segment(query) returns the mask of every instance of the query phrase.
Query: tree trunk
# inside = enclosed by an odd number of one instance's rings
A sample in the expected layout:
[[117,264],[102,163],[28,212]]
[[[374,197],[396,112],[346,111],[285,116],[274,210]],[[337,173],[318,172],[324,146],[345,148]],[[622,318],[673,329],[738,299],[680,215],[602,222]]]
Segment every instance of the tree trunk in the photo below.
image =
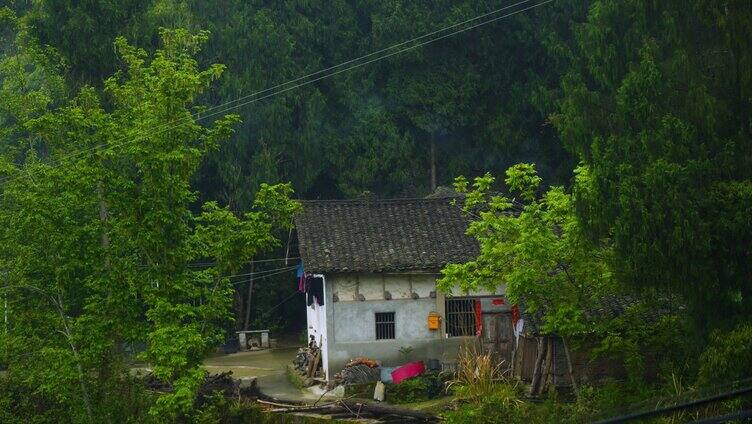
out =
[[547,353],[545,363],[545,370],[542,375],[541,382],[538,393],[539,394],[543,393],[544,390],[548,384],[551,374],[552,365],[555,358],[554,357],[553,340],[551,337],[547,337]]
[[569,349],[565,339],[562,336],[562,340],[565,353],[567,362],[568,370],[571,379],[572,387],[576,397],[579,398],[579,393],[575,377],[573,373],[573,368]]
[[430,189],[432,193],[436,190],[437,186],[436,167],[436,145],[435,136],[436,135],[432,134],[430,144]]
[[[107,221],[108,217],[108,209],[106,204],[103,198],[103,194],[101,193],[101,189],[100,187],[99,204],[99,214],[100,220],[103,224]],[[101,246],[105,249],[107,249],[109,245],[109,237],[105,229],[103,229],[101,234],[100,239]]]
[[67,338],[76,366],[78,374],[78,378],[82,399],[83,405],[90,423],[95,423],[89,392],[85,380],[85,372],[81,364],[81,359],[71,333],[64,310],[62,295],[58,293],[57,300],[52,299],[56,306],[63,325],[64,330],[60,332]]
[[540,384],[543,362],[547,352],[547,343],[545,343],[546,339],[545,337],[538,337],[538,354],[536,358],[530,390],[530,396],[536,396],[538,391],[538,387]]
[[395,415],[393,416],[412,418],[429,422],[434,422],[438,419],[435,415],[423,411],[419,411],[397,406],[367,402],[358,402],[347,399],[339,400],[341,405],[345,406],[348,411],[357,412],[369,412],[380,415]]
[[244,330],[249,330],[250,322],[250,313],[252,302],[252,296],[254,284],[254,274],[253,276],[254,268],[253,261],[251,264],[251,270],[250,279],[248,284],[248,288],[246,306],[245,311]]
[[235,322],[235,327],[237,331],[243,330],[242,325],[243,323],[242,318],[244,317],[243,298],[241,290],[242,290],[242,287],[235,287],[234,294],[234,299],[233,306],[235,311],[235,315],[237,318]]

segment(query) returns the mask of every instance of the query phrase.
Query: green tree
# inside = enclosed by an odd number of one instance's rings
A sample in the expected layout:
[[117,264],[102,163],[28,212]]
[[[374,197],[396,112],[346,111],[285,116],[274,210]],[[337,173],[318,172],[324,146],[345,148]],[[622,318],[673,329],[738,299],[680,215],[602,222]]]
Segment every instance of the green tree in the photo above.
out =
[[[47,150],[42,154],[31,149],[20,167],[5,160],[1,172],[9,179],[2,186],[0,272],[5,278],[3,290],[11,317],[2,336],[0,360],[8,369],[8,378],[51,400],[66,413],[60,418],[75,422],[117,422],[146,419],[141,415],[151,404],[151,416],[156,420],[188,418],[204,374],[199,362],[223,339],[230,316],[233,286],[227,276],[258,252],[275,246],[274,228],[288,227],[297,205],[289,200],[292,190],[289,185],[262,186],[249,212],[240,218],[216,204],[206,204],[198,216],[190,212],[196,196],[189,183],[203,156],[227,139],[238,117],[225,115],[210,126],[201,126],[194,117],[196,99],[223,72],[219,64],[201,70],[194,57],[207,37],[178,30],[161,32],[164,46],[152,57],[119,38],[114,45],[127,70],[106,80],[105,93],[112,110],[105,109],[95,89],[84,88],[68,105],[24,123],[31,133],[44,140]],[[151,365],[155,376],[173,385],[172,394],[160,396],[153,405],[129,374],[125,345],[146,341],[146,350],[140,357]],[[207,258],[217,265],[196,271],[189,263]]]
[[[66,89],[59,60],[53,51],[41,48],[31,35],[28,26],[22,21],[8,8],[0,8],[0,46],[0,110],[0,154],[15,159],[36,141],[27,138],[28,134],[22,123],[41,114],[58,103],[65,97]],[[31,142],[24,146],[19,145],[22,139]]]
[[[515,162],[535,160],[543,177],[563,184],[574,164],[546,117],[555,110],[560,76],[567,68],[570,21],[585,15],[587,5],[577,1],[558,1],[351,71],[247,105],[237,111],[244,118],[231,140],[209,155],[195,178],[202,200],[218,200],[241,212],[250,205],[259,182],[291,181],[303,197],[353,197],[367,190],[381,196],[421,196],[431,191],[432,184],[449,184],[451,176],[492,170],[499,173]],[[87,6],[40,1],[28,10],[23,20],[32,23],[41,42],[58,50],[70,65],[66,77],[77,86],[87,82],[95,86],[118,65],[110,45],[115,35],[126,35],[148,51],[155,48],[158,27],[210,30],[211,35],[199,61],[206,66],[220,58],[228,67],[221,81],[201,98],[204,103],[221,104],[491,11],[492,7],[468,1],[424,4],[402,1],[258,1],[136,0],[116,3],[99,1]],[[91,35],[89,27],[94,20],[105,29]]]
[[[561,187],[552,187],[539,196],[541,180],[532,164],[519,164],[507,169],[505,183],[513,197],[493,192],[495,178],[489,174],[474,179],[472,185],[463,177],[456,178],[455,189],[465,195],[461,208],[473,218],[467,232],[479,242],[480,254],[475,260],[461,264],[449,264],[442,271],[443,276],[437,283],[445,291],[457,286],[465,292],[480,288],[494,289],[500,284],[505,284],[507,297],[514,303],[523,303],[528,313],[540,312],[543,316],[544,332],[568,336],[580,334],[595,327],[584,311],[616,292],[609,264],[611,253],[608,248],[595,246],[583,237],[579,221],[574,210],[572,196]],[[590,178],[586,171],[578,170],[576,184],[587,186]]]
[[[566,67],[555,34],[587,9],[579,2],[558,2],[549,7],[532,10],[488,26],[459,35],[243,107],[239,112],[245,120],[230,142],[207,160],[197,179],[203,197],[224,201],[234,208],[247,203],[259,181],[290,180],[304,197],[353,197],[367,190],[381,196],[421,196],[430,191],[431,162],[436,166],[437,184],[447,184],[449,175],[492,169],[499,172],[517,161],[536,158],[545,177],[563,183],[573,164],[546,118],[555,108],[559,77]],[[416,5],[409,2],[245,2],[228,0],[221,3],[163,1],[155,3],[149,16],[156,16],[162,26],[183,25],[211,30],[212,35],[204,55],[209,61],[218,56],[225,58],[229,71],[209,97],[212,104],[229,101],[484,13],[489,9],[471,2]],[[430,161],[431,139],[435,145],[434,161]]]
[[141,38],[140,26],[143,22],[145,12],[152,0],[95,0],[84,2],[69,0],[45,0],[34,2],[25,16],[35,35],[43,45],[53,46],[66,60],[68,67],[67,75],[75,88],[85,84],[100,86],[106,77],[117,69],[118,58],[112,47],[113,40],[118,36],[127,36],[131,38]]
[[752,254],[748,247],[752,241],[752,78],[752,6],[746,1],[623,1],[601,0],[592,2],[586,21],[576,26],[573,67],[563,80],[564,95],[553,120],[565,145],[581,159],[593,181],[592,190],[578,197],[577,207],[581,222],[593,239],[609,238],[614,244],[616,269],[622,281],[640,289],[656,287],[682,294],[703,326],[713,326],[733,317],[749,316],[752,296]]

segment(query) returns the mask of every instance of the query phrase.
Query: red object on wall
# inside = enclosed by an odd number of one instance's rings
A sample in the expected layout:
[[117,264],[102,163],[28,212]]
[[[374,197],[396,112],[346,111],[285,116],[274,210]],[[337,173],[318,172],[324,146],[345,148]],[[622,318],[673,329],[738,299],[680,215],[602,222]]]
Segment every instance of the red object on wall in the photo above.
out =
[[500,299],[493,299],[492,302],[493,305],[504,305],[505,303],[504,299],[502,299],[498,298]]
[[513,305],[511,309],[512,317],[511,316],[512,322],[512,324],[514,327],[521,317],[520,311],[517,305]]
[[415,361],[417,362],[412,362],[397,368],[391,373],[393,383],[398,384],[402,381],[421,375],[425,372],[425,367],[422,361]]
[[480,336],[482,333],[482,315],[481,302],[478,298],[474,303],[475,328],[476,332],[476,336]]

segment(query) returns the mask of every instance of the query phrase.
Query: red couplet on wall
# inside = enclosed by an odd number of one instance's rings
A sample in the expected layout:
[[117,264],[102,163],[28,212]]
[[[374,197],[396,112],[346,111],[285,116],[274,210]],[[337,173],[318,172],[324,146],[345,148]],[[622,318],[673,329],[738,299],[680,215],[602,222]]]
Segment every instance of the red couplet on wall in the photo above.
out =
[[483,323],[482,314],[481,302],[478,298],[474,303],[474,309],[475,324],[476,336],[480,336],[482,333],[482,321]]

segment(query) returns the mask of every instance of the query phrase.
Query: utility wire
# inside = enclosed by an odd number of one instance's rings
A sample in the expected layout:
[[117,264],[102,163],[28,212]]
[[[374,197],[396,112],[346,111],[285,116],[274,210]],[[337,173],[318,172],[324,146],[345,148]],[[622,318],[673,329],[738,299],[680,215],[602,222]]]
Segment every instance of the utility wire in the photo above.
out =
[[300,293],[296,291],[295,291],[288,296],[280,302],[260,315],[259,317],[262,318],[266,316],[280,306],[285,303],[296,295]]
[[696,407],[742,396],[752,393],[752,385],[747,385],[739,389],[739,385],[752,381],[752,377],[698,391],[701,393],[705,393],[711,390],[717,390],[720,388],[726,388],[726,391],[707,396],[707,397],[696,399],[661,407],[657,407],[630,413],[597,421],[596,424],[618,424],[638,420],[642,420],[646,418],[694,408]]
[[[301,257],[290,257],[288,258],[277,258],[271,259],[253,260],[246,262],[249,264],[263,263],[290,260],[297,260]],[[215,266],[217,262],[196,262],[188,264],[189,267],[206,267]]]
[[289,271],[297,268],[298,265],[294,266],[279,268],[268,270],[239,274],[221,276],[218,278],[225,278],[246,277],[267,274],[271,272],[281,271],[282,272]]
[[289,269],[287,269],[276,272],[267,274],[257,277],[248,278],[248,277],[242,280],[236,281],[232,281],[231,284],[232,286],[246,283],[252,281],[256,281],[269,277],[277,275],[286,273],[293,270]]
[[[295,265],[293,266],[284,267],[246,273],[240,274],[225,275],[217,276],[216,279],[227,278],[248,277],[263,276],[276,273],[276,271],[280,271],[284,272],[292,270],[299,267]],[[147,266],[142,266],[140,267],[144,268]],[[194,272],[200,272],[199,270]]]
[[[452,25],[394,45],[389,47],[292,80],[211,108],[211,113],[198,113],[191,115],[192,119],[201,120],[221,114],[233,109],[237,109],[242,107],[316,82],[390,57],[479,27],[538,7],[552,2],[555,0],[547,0],[501,15],[481,20],[509,9],[529,2],[531,0],[524,0]],[[63,160],[77,157],[87,152],[103,148],[107,150],[133,140],[125,137],[106,146],[99,146],[82,150],[60,158],[54,166],[59,166]],[[163,125],[173,125],[166,128],[162,126],[152,130],[149,135],[158,134],[182,126],[188,118],[176,120]],[[464,27],[421,42],[418,41],[460,26]],[[20,175],[15,177],[10,177],[0,180],[0,185],[23,177]],[[390,52],[365,61],[359,62],[363,59],[387,52]],[[468,26],[463,26],[478,20],[483,21]],[[259,97],[262,93],[269,93]],[[333,69],[333,72],[325,73]],[[22,174],[29,171],[21,171]],[[409,45],[403,48],[398,47]]]
[[595,424],[617,424],[644,419],[650,417],[657,416],[679,411],[685,410],[699,406],[735,398],[752,392],[752,385],[742,388],[701,399],[657,409],[629,414],[612,418],[605,420],[599,421]]
[[[191,114],[189,118],[181,118],[152,128],[153,134],[158,134],[184,124],[192,119],[203,119],[231,109],[233,104],[244,101],[269,92],[327,72],[347,65],[388,51],[405,45],[440,33],[448,30],[492,15],[516,6],[529,2],[530,0],[524,0],[452,25],[399,43],[341,63],[315,72],[310,73],[286,82],[246,95],[225,103],[211,107],[205,110]],[[74,158],[79,155],[98,148],[94,147],[89,149],[84,149],[69,156]],[[114,142],[115,145],[126,140],[123,138]],[[219,112],[214,112],[218,109],[223,109]],[[5,180],[0,180],[1,184]],[[207,113],[211,111],[216,113]]]

